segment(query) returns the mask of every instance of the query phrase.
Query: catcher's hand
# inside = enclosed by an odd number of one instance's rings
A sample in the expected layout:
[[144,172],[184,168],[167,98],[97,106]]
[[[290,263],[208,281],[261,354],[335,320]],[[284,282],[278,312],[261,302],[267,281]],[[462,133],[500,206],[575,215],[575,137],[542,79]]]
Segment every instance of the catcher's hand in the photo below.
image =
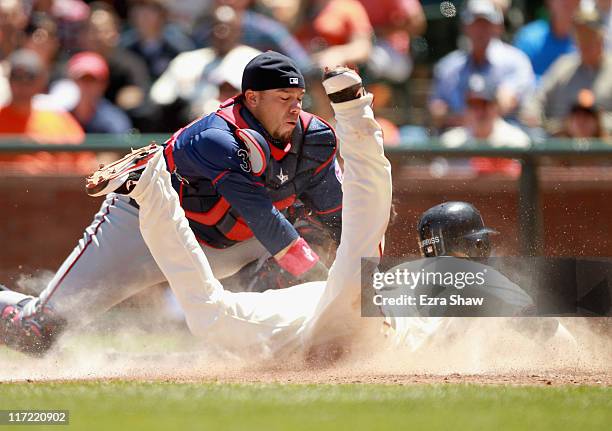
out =
[[269,258],[263,264],[256,268],[251,279],[249,280],[247,290],[252,291],[262,292],[269,289],[283,289],[298,284],[315,281],[323,281],[327,280],[329,270],[320,260],[309,270],[297,278],[280,267],[273,258]]

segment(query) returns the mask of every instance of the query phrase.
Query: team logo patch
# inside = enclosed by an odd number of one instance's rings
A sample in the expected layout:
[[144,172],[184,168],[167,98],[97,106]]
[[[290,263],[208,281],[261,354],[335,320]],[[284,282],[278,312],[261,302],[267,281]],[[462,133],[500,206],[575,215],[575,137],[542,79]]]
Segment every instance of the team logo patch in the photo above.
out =
[[280,172],[276,177],[278,178],[281,184],[284,184],[289,178],[289,176],[283,173],[283,170],[281,166]]

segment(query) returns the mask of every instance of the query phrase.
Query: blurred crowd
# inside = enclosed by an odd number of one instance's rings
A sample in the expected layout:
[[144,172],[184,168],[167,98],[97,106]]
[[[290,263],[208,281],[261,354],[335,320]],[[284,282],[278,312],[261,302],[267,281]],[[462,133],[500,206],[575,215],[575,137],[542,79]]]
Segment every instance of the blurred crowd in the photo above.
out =
[[[438,137],[445,146],[457,147],[477,138],[486,140],[493,146],[527,146],[531,140],[545,137],[606,138],[612,127],[612,0],[544,0],[535,19],[514,27],[518,5],[509,0],[476,0],[435,2],[430,0],[345,0],[0,0],[0,134],[48,143],[79,144],[88,133],[170,133],[202,115],[215,111],[220,102],[239,92],[243,67],[259,52],[272,49],[294,58],[309,82],[304,108],[329,119],[331,112],[320,83],[321,69],[345,63],[359,68],[372,92],[388,146],[413,136]],[[456,49],[429,64],[417,61],[414,48],[436,51],[434,41],[428,44],[426,28],[433,18],[449,24],[435,27],[437,33],[446,32]],[[417,65],[425,68],[428,85],[422,120],[416,122],[411,109],[417,103],[410,86]],[[66,156],[64,162],[86,165],[92,156]]]

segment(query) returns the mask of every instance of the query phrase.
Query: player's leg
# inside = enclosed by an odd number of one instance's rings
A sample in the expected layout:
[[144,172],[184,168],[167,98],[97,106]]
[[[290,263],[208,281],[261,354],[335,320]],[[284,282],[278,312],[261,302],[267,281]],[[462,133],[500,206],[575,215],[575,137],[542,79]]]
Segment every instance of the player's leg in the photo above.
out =
[[130,194],[140,205],[140,228],[146,243],[166,278],[185,313],[186,321],[192,333],[205,338],[216,345],[231,349],[249,347],[265,352],[277,351],[280,347],[290,345],[295,339],[296,330],[307,315],[311,313],[323,288],[324,283],[313,283],[279,291],[270,291],[263,293],[236,293],[225,291],[214,275],[207,257],[200,247],[180,206],[178,195],[171,186],[170,175],[160,154],[149,161],[137,184]]
[[[105,195],[113,192],[123,195],[128,194],[139,179],[147,164],[156,153],[161,151],[163,147],[153,144],[133,151],[122,158],[98,170],[87,178],[86,189],[88,194],[95,197]],[[205,251],[209,262],[214,269],[214,273],[217,278],[222,279],[232,275],[239,271],[242,267],[266,254],[265,248],[254,237],[253,239],[241,242],[231,247],[222,250],[206,247]]]
[[[65,260],[55,275],[38,297],[25,295],[5,289],[0,290],[0,344],[4,344],[29,353],[43,353],[50,347],[65,326],[79,324],[92,320],[116,304],[147,288],[166,281],[144,241],[140,232],[137,208],[127,196],[111,193],[106,198],[98,212],[73,251]],[[266,252],[257,241],[248,241],[230,249],[211,254],[211,260],[215,267],[215,275],[226,277]],[[113,185],[121,184],[121,180]]]
[[147,287],[155,285],[164,281],[163,275],[155,263],[140,234],[138,222],[138,209],[132,205],[126,196],[112,194],[107,197],[100,210],[69,257],[65,261],[40,296],[40,302],[52,307],[56,313],[78,322],[91,320],[111,307]]
[[21,342],[20,338],[33,324],[41,333],[45,348],[34,346],[33,350],[42,351],[51,346],[61,327],[87,322],[113,306],[143,289],[165,281],[163,275],[155,263],[141,236],[138,223],[138,211],[127,197],[113,194],[108,196],[75,248],[37,299],[9,291],[0,292],[0,309],[6,312],[0,332],[0,341],[26,351],[33,340]]
[[255,237],[238,243],[226,249],[215,249],[208,247],[203,247],[203,250],[216,278],[222,280],[235,274],[248,264],[265,256],[269,256],[269,254],[263,245]]

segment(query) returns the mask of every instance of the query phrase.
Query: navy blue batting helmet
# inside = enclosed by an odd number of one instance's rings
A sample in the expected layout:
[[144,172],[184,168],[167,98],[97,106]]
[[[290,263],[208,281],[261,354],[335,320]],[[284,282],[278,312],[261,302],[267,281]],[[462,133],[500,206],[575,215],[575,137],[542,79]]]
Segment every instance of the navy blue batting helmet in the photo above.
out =
[[419,248],[422,255],[426,257],[439,256],[459,256],[477,258],[484,258],[489,257],[491,249],[489,235],[498,232],[485,226],[481,214],[474,206],[468,203],[455,201],[442,203],[429,209],[422,214],[418,224]]

